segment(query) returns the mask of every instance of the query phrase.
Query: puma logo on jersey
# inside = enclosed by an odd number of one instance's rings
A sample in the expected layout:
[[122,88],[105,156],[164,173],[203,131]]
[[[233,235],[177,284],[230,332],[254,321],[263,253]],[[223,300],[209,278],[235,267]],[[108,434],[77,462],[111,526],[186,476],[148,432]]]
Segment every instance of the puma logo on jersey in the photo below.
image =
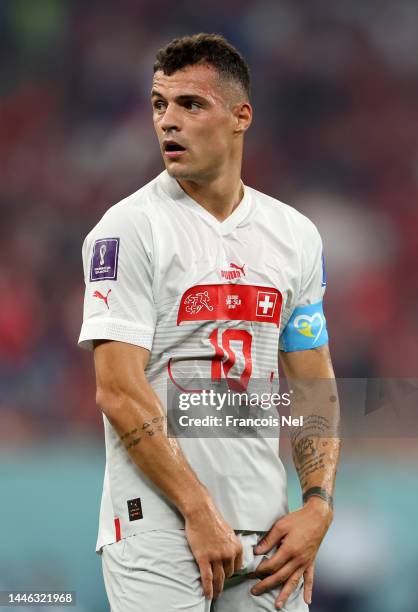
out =
[[111,289],[109,289],[105,297],[101,292],[96,290],[93,294],[93,297],[96,297],[104,301],[108,309],[110,308],[108,302],[108,297],[111,291]]
[[210,299],[208,291],[204,291],[194,294],[190,295],[184,300],[184,304],[186,304],[186,310],[188,313],[195,314],[199,313],[204,307],[209,311],[213,311],[213,306],[209,305]]
[[225,270],[221,270],[221,277],[226,279],[227,280],[231,280],[245,276],[245,270],[244,272],[245,263],[241,266],[232,262],[228,265],[233,269]]

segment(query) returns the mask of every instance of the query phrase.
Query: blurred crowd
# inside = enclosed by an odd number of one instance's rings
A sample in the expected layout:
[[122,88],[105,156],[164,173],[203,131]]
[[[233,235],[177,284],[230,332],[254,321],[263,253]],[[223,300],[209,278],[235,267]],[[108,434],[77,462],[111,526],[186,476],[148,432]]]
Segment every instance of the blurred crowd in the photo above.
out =
[[[335,369],[339,377],[418,377],[418,137],[418,3],[414,0],[267,0],[179,1],[157,0],[1,0],[0,5],[0,248],[0,445],[13,452],[35,442],[62,445],[67,437],[85,439],[85,447],[102,436],[101,417],[95,405],[94,374],[91,355],[75,347],[82,319],[83,282],[81,250],[83,239],[107,208],[152,179],[163,167],[151,122],[149,94],[155,52],[175,36],[201,31],[222,33],[245,54],[252,70],[255,121],[247,137],[244,182],[296,207],[317,223],[324,242],[328,281],[325,305]],[[363,463],[349,475],[345,456],[339,483],[340,515],[319,559],[315,611],[366,612],[416,609],[416,540],[409,534],[417,499],[403,464],[390,475],[387,466],[370,464],[367,485]],[[36,485],[30,500],[72,477],[60,467],[40,481],[43,471],[23,458],[14,473],[5,461],[3,476],[10,471],[8,488],[25,492],[25,509],[29,483]],[[10,556],[16,548],[14,534],[1,568],[8,569]],[[74,477],[79,485],[90,464],[89,458]],[[39,506],[40,519],[29,533],[37,534],[38,525],[44,522],[46,508]],[[88,570],[88,591],[100,596],[98,578],[92,589]],[[26,552],[15,567],[19,579],[27,556]],[[65,543],[72,530],[50,539]],[[299,503],[300,488],[295,483],[293,492]],[[11,517],[17,511],[9,494]],[[406,519],[399,521],[399,507],[404,509]],[[72,452],[67,466],[75,470]],[[84,564],[70,563],[73,572]],[[39,553],[38,539],[30,546]],[[105,602],[89,609],[104,609]],[[37,562],[28,571],[37,572]]]
[[163,169],[152,127],[149,94],[155,52],[173,37],[199,31],[222,32],[244,53],[252,69],[255,121],[247,137],[244,182],[300,209],[316,222],[323,237],[328,275],[328,290],[325,303],[335,368],[339,377],[416,376],[418,371],[418,238],[418,79],[418,4],[412,0],[361,1],[225,0],[214,7],[213,2],[122,0],[113,3],[96,0],[3,0],[0,4],[0,202],[1,206],[0,345],[0,440],[24,440],[56,434],[101,435],[101,422],[94,401],[94,379],[91,355],[75,348],[82,317],[83,282],[81,256],[82,240],[109,206],[137,189]]

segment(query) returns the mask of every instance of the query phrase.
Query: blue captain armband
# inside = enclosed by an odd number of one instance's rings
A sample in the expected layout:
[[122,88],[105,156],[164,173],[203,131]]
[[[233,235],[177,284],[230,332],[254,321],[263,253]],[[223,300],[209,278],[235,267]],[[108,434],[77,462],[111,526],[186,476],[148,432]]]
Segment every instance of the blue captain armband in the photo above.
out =
[[325,317],[323,310],[322,299],[320,302],[296,307],[291,316],[281,336],[281,349],[287,352],[306,350],[316,348],[325,344],[328,342],[328,336]]

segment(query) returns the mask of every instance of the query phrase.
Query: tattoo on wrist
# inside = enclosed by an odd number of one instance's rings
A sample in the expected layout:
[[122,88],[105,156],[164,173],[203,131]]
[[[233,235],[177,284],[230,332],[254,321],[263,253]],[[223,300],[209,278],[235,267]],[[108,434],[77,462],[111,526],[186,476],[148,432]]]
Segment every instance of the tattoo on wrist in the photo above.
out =
[[314,496],[319,497],[329,504],[330,508],[333,509],[333,498],[324,488],[320,487],[310,487],[303,495],[303,503],[305,503],[309,498]]

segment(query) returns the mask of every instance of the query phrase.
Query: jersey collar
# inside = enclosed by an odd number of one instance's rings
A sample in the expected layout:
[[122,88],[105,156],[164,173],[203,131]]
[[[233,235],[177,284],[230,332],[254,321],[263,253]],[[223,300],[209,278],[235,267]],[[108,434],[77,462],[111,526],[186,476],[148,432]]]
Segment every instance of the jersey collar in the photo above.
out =
[[166,170],[161,173],[159,177],[164,190],[168,193],[170,197],[176,205],[186,206],[193,210],[203,219],[215,229],[220,235],[225,235],[231,232],[246,220],[251,210],[251,199],[249,189],[242,183],[244,190],[244,194],[242,199],[239,204],[231,214],[224,221],[220,221],[186,193],[184,191],[176,180],[170,176]]

